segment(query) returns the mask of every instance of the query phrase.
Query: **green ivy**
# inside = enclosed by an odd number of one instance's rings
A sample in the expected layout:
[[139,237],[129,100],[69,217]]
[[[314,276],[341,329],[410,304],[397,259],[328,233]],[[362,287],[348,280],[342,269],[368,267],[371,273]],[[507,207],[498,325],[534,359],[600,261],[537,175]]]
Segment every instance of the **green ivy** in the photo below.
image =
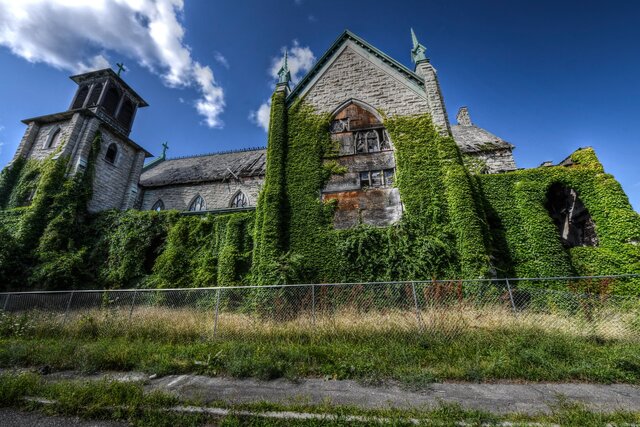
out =
[[[603,173],[603,168],[591,148],[577,150],[571,157],[574,166],[541,167],[502,174],[477,176],[481,186],[491,229],[493,255],[499,262],[500,275],[525,277],[616,274],[640,272],[640,246],[632,242],[640,240],[640,216],[633,209],[619,183],[610,175]],[[576,247],[568,250],[563,247],[559,233],[545,207],[547,190],[556,182],[575,190],[595,222],[599,243],[597,247]],[[614,290],[620,292],[640,294],[640,289],[633,281],[629,281],[629,288]]]

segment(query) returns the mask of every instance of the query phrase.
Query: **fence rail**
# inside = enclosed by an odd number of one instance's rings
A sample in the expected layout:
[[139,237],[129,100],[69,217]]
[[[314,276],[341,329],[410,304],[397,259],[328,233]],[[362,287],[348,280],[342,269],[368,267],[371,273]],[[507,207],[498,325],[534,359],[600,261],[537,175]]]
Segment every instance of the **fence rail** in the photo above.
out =
[[634,275],[461,280],[405,281],[366,283],[347,283],[218,287],[175,289],[128,289],[10,292],[0,293],[0,311],[3,317],[28,316],[53,331],[66,331],[91,328],[95,334],[120,334],[145,329],[152,330],[160,324],[201,336],[223,339],[226,335],[277,334],[293,331],[297,334],[338,334],[362,331],[406,334],[414,337],[431,333],[450,335],[465,329],[500,328],[518,326],[541,327],[585,336],[598,335],[608,338],[640,340],[640,297],[640,274]]

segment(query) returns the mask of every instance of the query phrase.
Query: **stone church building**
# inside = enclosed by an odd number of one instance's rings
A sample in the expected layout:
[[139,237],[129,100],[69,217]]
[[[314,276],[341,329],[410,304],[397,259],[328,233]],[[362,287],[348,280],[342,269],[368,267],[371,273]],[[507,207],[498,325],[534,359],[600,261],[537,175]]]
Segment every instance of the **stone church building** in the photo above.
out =
[[[303,99],[319,112],[332,113],[335,119],[330,130],[334,139],[340,143],[339,163],[347,167],[347,173],[333,176],[322,193],[323,199],[339,198],[336,226],[342,229],[362,222],[382,225],[394,222],[401,216],[402,205],[397,188],[393,187],[395,165],[393,143],[384,129],[381,112],[390,115],[410,115],[429,112],[441,132],[452,135],[463,154],[480,159],[484,173],[500,173],[517,169],[512,154],[514,146],[472,122],[467,107],[461,107],[457,115],[457,124],[450,125],[435,69],[425,55],[425,49],[413,35],[412,58],[416,65],[413,71],[349,31],[345,31],[293,90],[289,90],[289,76],[286,61],[281,74],[279,87],[286,87],[288,99]],[[70,77],[79,87],[67,111],[23,120],[27,128],[14,158],[43,159],[52,154],[70,157],[70,174],[85,167],[91,142],[99,129],[103,136],[95,174],[93,198],[88,206],[91,212],[113,209],[171,210],[206,212],[255,208],[266,169],[266,148],[260,148],[173,158],[166,158],[166,146],[160,157],[143,164],[152,154],[129,137],[138,108],[149,106],[120,76],[109,68]]]

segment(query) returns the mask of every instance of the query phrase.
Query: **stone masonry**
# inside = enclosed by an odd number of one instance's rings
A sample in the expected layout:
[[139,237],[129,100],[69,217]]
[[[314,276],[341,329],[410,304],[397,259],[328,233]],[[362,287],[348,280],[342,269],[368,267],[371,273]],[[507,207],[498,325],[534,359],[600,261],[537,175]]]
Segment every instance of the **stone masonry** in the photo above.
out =
[[316,108],[318,112],[334,112],[339,106],[352,99],[359,100],[388,115],[409,115],[425,113],[429,111],[429,104],[423,88],[414,83],[407,83],[405,79],[390,72],[370,54],[352,42],[347,42],[344,49],[335,60],[307,92],[302,94],[305,101]]
[[158,200],[162,200],[166,210],[173,209],[183,211],[187,210],[194,199],[199,195],[203,197],[206,210],[212,210],[229,208],[233,198],[241,190],[247,198],[249,206],[255,206],[257,202],[259,192],[264,179],[261,175],[257,177],[249,177],[238,180],[232,179],[225,182],[218,181],[157,187],[145,187],[140,209],[145,210],[150,210]]

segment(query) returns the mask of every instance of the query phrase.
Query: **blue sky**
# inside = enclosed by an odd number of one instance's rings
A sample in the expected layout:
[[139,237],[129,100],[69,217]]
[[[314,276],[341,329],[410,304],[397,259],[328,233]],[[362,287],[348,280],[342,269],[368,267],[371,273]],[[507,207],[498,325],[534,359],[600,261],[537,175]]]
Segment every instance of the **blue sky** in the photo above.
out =
[[409,28],[413,26],[437,71],[451,119],[460,105],[468,105],[474,122],[517,146],[515,156],[518,167],[534,167],[546,160],[560,161],[578,147],[594,146],[607,171],[622,183],[636,210],[640,210],[640,147],[637,122],[640,115],[640,54],[640,2],[550,1],[395,1],[391,2],[314,0],[195,1],[167,0],[58,0],[0,0],[0,100],[0,166],[11,159],[25,128],[20,119],[66,110],[76,87],[67,77],[75,72],[124,61],[128,69],[123,78],[151,104],[138,113],[131,138],[156,155],[163,141],[169,141],[170,157],[266,145],[266,133],[259,124],[274,84],[273,71],[284,47],[290,50],[298,79],[346,27],[411,68]]

